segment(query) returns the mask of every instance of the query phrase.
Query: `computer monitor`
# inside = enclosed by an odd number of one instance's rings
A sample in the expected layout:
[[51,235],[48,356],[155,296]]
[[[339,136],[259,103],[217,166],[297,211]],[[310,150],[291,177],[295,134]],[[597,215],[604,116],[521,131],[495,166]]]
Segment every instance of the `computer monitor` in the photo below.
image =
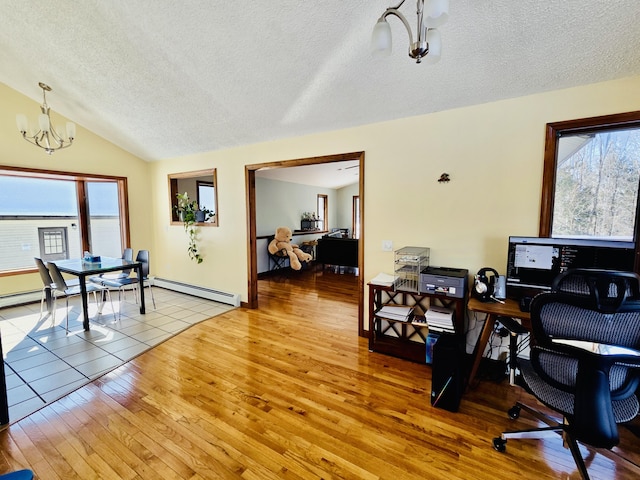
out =
[[629,271],[633,271],[635,256],[635,242],[588,239],[549,238],[510,236],[509,240],[506,279],[507,297],[519,300],[524,297],[532,297],[538,293],[550,290],[555,277],[571,268],[596,268]]

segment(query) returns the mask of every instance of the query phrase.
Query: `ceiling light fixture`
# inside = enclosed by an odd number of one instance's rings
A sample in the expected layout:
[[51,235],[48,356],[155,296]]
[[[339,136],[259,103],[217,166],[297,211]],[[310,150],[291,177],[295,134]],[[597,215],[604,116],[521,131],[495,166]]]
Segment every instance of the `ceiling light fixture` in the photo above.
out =
[[51,155],[54,151],[69,147],[75,138],[76,130],[75,124],[71,122],[66,122],[66,139],[62,134],[55,130],[51,123],[50,114],[50,109],[46,101],[46,92],[53,90],[47,85],[41,82],[38,84],[43,91],[43,102],[41,106],[41,113],[38,119],[38,129],[29,124],[27,117],[23,114],[18,114],[16,118],[18,129],[25,140],[45,150],[47,154]]
[[392,41],[391,34],[391,28],[385,17],[392,15],[400,19],[404,25],[409,35],[409,56],[419,63],[425,58],[425,63],[433,64],[440,60],[441,52],[441,41],[440,32],[435,28],[445,23],[448,18],[449,0],[417,0],[417,39],[414,41],[410,25],[404,15],[398,10],[406,1],[402,0],[396,7],[387,8],[377,22],[373,30],[371,41],[371,49],[373,54],[377,56],[387,56],[391,54]]

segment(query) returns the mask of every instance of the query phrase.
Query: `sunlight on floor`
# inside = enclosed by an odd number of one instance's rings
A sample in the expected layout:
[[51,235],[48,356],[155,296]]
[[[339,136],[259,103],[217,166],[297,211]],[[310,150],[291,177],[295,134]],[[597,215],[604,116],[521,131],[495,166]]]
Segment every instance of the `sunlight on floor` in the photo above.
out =
[[[157,310],[147,303],[147,313],[143,316],[134,300],[113,303],[113,311],[110,304],[106,302],[100,314],[94,303],[90,304],[90,331],[85,332],[82,326],[80,298],[70,298],[68,312],[63,302],[58,303],[55,314],[55,321],[47,312],[41,317],[39,303],[0,309],[0,332],[4,359],[10,422],[15,422],[100,376],[120,366],[138,355],[196,323],[221,314],[235,307],[228,305],[156,287],[154,290]],[[69,334],[64,330],[68,314],[69,320]],[[123,313],[119,320],[119,307]]]

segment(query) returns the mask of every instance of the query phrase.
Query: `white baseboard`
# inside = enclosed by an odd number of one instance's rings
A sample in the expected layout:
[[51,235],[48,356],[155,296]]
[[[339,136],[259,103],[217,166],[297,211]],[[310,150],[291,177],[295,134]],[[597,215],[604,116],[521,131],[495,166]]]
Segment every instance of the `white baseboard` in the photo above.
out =
[[41,301],[42,290],[37,291],[20,293],[16,294],[0,296],[0,308],[22,305]]
[[[174,281],[155,277],[152,281],[154,286],[167,289],[227,304],[237,307],[240,306],[240,294],[224,292]],[[32,303],[40,301],[42,292],[38,291],[27,292],[9,295],[0,296],[0,308],[16,306]]]
[[153,278],[153,285],[175,291],[227,304],[237,307],[240,307],[240,295],[236,293],[229,293],[198,286],[183,283],[157,277]]

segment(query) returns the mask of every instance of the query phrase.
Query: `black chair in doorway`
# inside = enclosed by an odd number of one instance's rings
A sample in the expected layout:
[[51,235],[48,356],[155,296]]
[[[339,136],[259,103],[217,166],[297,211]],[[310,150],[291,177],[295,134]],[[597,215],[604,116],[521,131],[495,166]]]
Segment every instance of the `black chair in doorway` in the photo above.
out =
[[267,251],[269,259],[269,271],[273,271],[282,269],[286,269],[289,265],[289,257],[287,252],[284,248],[274,253],[269,250],[269,246],[274,238],[273,234],[267,240]]

